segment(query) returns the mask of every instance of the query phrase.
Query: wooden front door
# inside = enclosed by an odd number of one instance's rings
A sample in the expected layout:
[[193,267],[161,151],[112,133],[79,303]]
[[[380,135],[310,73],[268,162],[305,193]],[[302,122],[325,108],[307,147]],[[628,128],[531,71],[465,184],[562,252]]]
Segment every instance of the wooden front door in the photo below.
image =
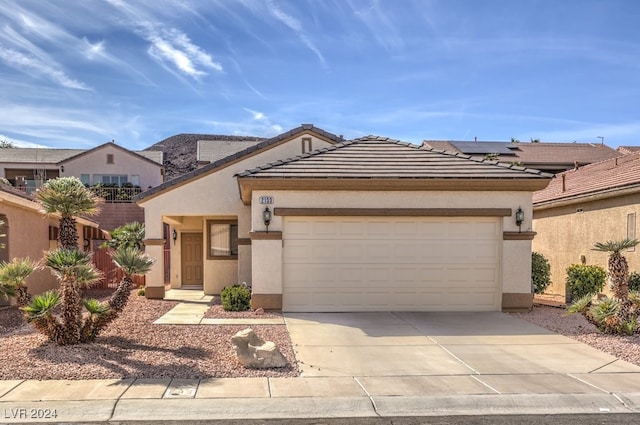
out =
[[203,233],[181,233],[181,261],[182,285],[203,285]]

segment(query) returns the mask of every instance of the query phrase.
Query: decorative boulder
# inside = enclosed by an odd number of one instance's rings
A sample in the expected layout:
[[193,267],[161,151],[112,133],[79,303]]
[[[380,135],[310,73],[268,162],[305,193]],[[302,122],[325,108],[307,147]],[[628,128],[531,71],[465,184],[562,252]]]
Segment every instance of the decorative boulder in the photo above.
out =
[[270,368],[283,367],[287,365],[286,359],[273,342],[262,340],[250,327],[235,334],[231,339],[233,345],[240,363],[244,366],[250,368]]

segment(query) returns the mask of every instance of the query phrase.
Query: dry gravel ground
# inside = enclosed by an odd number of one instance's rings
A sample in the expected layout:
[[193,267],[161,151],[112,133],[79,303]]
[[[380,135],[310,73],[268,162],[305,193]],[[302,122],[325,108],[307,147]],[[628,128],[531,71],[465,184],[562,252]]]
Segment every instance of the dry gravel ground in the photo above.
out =
[[[134,291],[124,312],[93,344],[60,347],[50,343],[29,324],[25,324],[20,311],[15,308],[0,309],[0,379],[94,379],[117,378],[182,378],[191,379],[217,377],[289,377],[298,376],[294,351],[285,325],[256,325],[252,327],[260,336],[277,344],[289,362],[289,366],[279,369],[245,369],[237,360],[230,341],[231,336],[248,326],[210,325],[153,325],[152,322],[176,305],[175,301],[150,300],[136,296]],[[640,336],[626,337],[599,334],[596,329],[579,315],[566,316],[563,309],[536,305],[530,313],[513,313],[513,315],[550,330],[567,336],[640,366]],[[207,312],[206,317],[257,317],[254,312],[224,312],[220,305],[215,305]],[[276,312],[266,312],[262,317],[282,316]],[[106,293],[93,293],[92,296],[105,297]]]
[[[231,336],[249,326],[239,325],[153,325],[152,322],[176,305],[176,301],[149,300],[137,296],[134,291],[125,310],[97,339],[95,343],[61,347],[50,343],[29,324],[25,324],[19,310],[12,308],[0,310],[0,379],[94,379],[117,378],[179,378],[192,379],[216,377],[286,377],[299,375],[293,348],[285,325],[259,325],[251,326],[263,339],[275,342],[290,364],[285,368],[261,369],[246,369],[238,362],[230,340]],[[226,315],[221,309],[217,317]]]
[[511,313],[515,316],[539,326],[576,340],[613,355],[621,359],[640,366],[640,335],[628,336],[607,335],[599,333],[595,326],[586,321],[582,315],[576,314],[568,316],[565,309],[554,307],[535,305],[532,311],[524,313]]

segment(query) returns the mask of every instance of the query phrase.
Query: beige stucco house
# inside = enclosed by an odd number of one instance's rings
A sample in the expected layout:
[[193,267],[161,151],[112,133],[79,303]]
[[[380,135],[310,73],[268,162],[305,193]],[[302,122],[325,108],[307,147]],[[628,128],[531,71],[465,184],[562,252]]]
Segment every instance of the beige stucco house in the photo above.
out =
[[[534,170],[471,159],[466,155],[446,153],[389,139],[372,136],[348,141],[311,125],[304,125],[213,163],[140,195],[137,202],[145,211],[147,253],[157,260],[147,279],[146,296],[154,298],[164,297],[164,224],[170,224],[171,288],[201,286],[207,294],[218,294],[226,286],[244,281],[252,287],[252,306],[289,311],[375,311],[408,310],[493,311],[528,308],[532,301],[530,272],[532,192],[544,188],[552,176]],[[516,211],[524,213],[521,223],[516,221]]]
[[[14,258],[29,258],[38,262],[46,251],[57,248],[59,217],[54,216],[46,217],[40,212],[40,205],[27,195],[13,188],[0,184],[0,220],[5,223],[0,229],[0,234],[7,235],[2,241],[5,246],[0,249],[0,261],[7,262]],[[28,278],[27,283],[30,293],[36,294],[58,287],[57,281],[48,270],[38,270]],[[86,218],[77,218],[79,241],[80,247],[85,246],[84,242],[97,237],[98,231],[98,224]],[[88,243],[85,249],[91,249]]]
[[34,191],[48,179],[73,176],[80,178],[86,185],[93,185],[99,183],[114,183],[120,185],[124,183],[130,183],[145,189],[160,185],[163,181],[162,152],[154,151],[131,151],[110,141],[89,150],[81,149],[24,148],[0,148],[0,177],[4,177],[10,181],[12,185],[30,193]]
[[[552,284],[547,290],[546,294],[566,300],[567,296],[565,285],[566,270],[570,265],[584,263],[607,267],[607,254],[592,250],[595,243],[628,238],[633,239],[638,238],[637,225],[637,218],[640,214],[640,153],[633,153],[582,167],[556,175],[546,188],[534,194],[533,201],[534,213],[533,228],[538,233],[533,242],[533,250],[543,254],[551,264]],[[624,253],[632,271],[640,271],[640,256],[637,248]]]

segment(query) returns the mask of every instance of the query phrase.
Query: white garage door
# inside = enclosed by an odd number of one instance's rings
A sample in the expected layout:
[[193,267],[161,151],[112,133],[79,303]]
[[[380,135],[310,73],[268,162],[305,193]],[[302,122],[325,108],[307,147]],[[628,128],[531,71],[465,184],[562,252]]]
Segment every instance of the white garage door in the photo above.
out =
[[286,217],[283,237],[284,243],[283,310],[291,312],[371,311],[494,311],[500,309],[501,301],[499,284],[501,229],[499,218],[487,217]]

